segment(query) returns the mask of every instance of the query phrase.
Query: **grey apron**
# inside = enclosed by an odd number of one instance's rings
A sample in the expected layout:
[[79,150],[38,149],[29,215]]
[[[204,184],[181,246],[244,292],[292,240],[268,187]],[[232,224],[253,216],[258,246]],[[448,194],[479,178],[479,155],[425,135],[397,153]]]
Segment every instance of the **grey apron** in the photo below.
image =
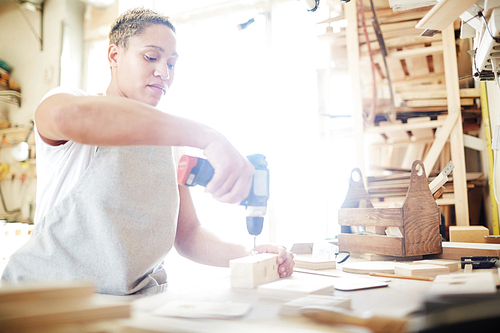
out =
[[171,248],[175,239],[179,202],[179,198],[171,147],[153,146],[127,146],[123,147],[100,147],[91,163],[74,187],[35,227],[29,241],[12,255],[4,271],[2,279],[9,281],[84,280],[94,282],[97,292],[121,295],[128,294],[166,283],[166,274],[162,264],[165,256]]

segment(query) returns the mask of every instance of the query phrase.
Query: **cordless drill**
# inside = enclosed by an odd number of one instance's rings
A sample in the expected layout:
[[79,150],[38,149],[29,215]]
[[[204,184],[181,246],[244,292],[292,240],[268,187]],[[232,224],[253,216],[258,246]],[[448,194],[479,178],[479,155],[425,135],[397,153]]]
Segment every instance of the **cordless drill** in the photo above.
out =
[[[267,202],[269,198],[269,173],[265,156],[261,154],[255,154],[246,157],[254,165],[255,170],[252,182],[252,186],[248,197],[243,200],[240,205],[245,206],[247,211],[246,223],[249,234],[254,236],[254,254],[256,251],[256,237],[262,232],[264,219],[267,208]],[[189,187],[197,185],[206,186],[212,178],[214,174],[214,169],[206,159],[185,155],[181,157],[178,168],[177,180],[180,185],[189,186]]]

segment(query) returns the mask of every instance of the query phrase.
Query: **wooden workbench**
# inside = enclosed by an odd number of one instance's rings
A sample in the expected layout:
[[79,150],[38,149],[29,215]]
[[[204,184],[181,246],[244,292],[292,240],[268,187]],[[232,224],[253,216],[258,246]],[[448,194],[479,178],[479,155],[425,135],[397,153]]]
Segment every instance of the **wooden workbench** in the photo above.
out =
[[[260,298],[256,289],[231,289],[229,276],[230,272],[228,268],[217,268],[198,265],[199,269],[197,275],[180,279],[173,279],[166,291],[158,294],[141,297],[132,300],[133,307],[132,318],[123,322],[124,326],[134,332],[235,332],[274,332],[284,329],[289,332],[364,332],[358,327],[353,330],[347,326],[339,327],[317,324],[303,317],[283,317],[278,314],[283,302],[274,300]],[[369,311],[378,315],[402,317],[419,308],[426,292],[433,282],[397,279],[388,279],[389,287],[352,291],[335,291],[334,296],[347,297],[351,299],[351,309],[359,311]],[[203,319],[185,319],[151,316],[152,311],[166,303],[174,300],[250,303],[252,308],[249,314],[240,319],[225,320]],[[336,281],[364,278],[369,279],[381,279],[364,275],[344,273],[339,269],[319,271],[330,273],[339,277],[331,277],[295,272],[291,278],[314,282],[324,279],[332,279],[335,285]]]

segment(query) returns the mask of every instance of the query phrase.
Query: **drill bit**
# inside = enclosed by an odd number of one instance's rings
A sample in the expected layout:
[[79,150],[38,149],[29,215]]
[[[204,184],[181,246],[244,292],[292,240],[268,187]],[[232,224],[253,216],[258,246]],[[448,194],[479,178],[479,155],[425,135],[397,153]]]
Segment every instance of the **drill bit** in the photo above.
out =
[[257,236],[255,234],[254,236],[254,244],[253,248],[252,255],[256,255],[257,254],[256,245],[256,240]]

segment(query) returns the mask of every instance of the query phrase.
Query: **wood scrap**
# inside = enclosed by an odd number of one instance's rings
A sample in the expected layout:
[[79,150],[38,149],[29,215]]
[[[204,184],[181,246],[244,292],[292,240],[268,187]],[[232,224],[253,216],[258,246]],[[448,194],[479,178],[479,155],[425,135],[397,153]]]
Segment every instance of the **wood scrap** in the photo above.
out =
[[458,271],[461,265],[460,266],[460,261],[454,260],[433,259],[427,259],[425,260],[421,260],[413,261],[413,264],[428,264],[439,265],[448,267],[450,273],[452,273]]
[[151,313],[156,316],[169,317],[192,318],[224,319],[228,319],[241,318],[248,314],[251,309],[251,305],[247,303],[225,302],[192,301],[187,300],[177,300],[166,303]]
[[427,258],[434,259],[440,259],[461,260],[461,257],[466,256],[500,256],[500,244],[480,243],[473,243],[451,242],[442,242],[442,252],[438,254],[427,256]]
[[120,303],[107,301],[95,297],[93,286],[87,283],[67,282],[61,282],[57,284],[52,283],[4,285],[0,288],[0,332],[24,332],[71,331],[80,332],[77,327],[84,327],[101,322],[130,317],[130,304],[121,302]]
[[455,242],[476,243],[484,243],[484,237],[489,235],[489,229],[483,226],[449,226],[449,236],[450,242]]
[[342,297],[322,295],[309,295],[286,302],[282,305],[279,312],[279,315],[284,316],[300,316],[300,309],[305,306],[323,306],[338,307],[346,309],[351,309],[351,299],[346,297]]
[[398,263],[394,265],[394,273],[397,275],[415,276],[428,277],[435,277],[441,274],[449,274],[450,272],[449,268],[445,266],[440,265],[426,264],[414,264],[402,263]]
[[491,271],[485,272],[459,273],[436,276],[429,290],[429,294],[471,294],[492,293],[496,293],[497,290],[493,275]]
[[334,282],[330,279],[305,281],[297,279],[292,276],[291,277],[283,278],[276,281],[261,285],[257,287],[259,297],[264,298],[268,298],[286,300],[302,297],[312,294],[319,295],[333,295],[334,289]]
[[387,273],[391,274],[395,273],[394,270],[395,262],[387,261],[372,261],[368,262],[356,262],[346,263],[342,265],[342,271],[348,273],[360,274],[379,273]]
[[295,267],[300,268],[315,270],[332,269],[336,268],[336,260],[330,260],[319,258],[314,257],[310,255],[298,255],[294,257]]

